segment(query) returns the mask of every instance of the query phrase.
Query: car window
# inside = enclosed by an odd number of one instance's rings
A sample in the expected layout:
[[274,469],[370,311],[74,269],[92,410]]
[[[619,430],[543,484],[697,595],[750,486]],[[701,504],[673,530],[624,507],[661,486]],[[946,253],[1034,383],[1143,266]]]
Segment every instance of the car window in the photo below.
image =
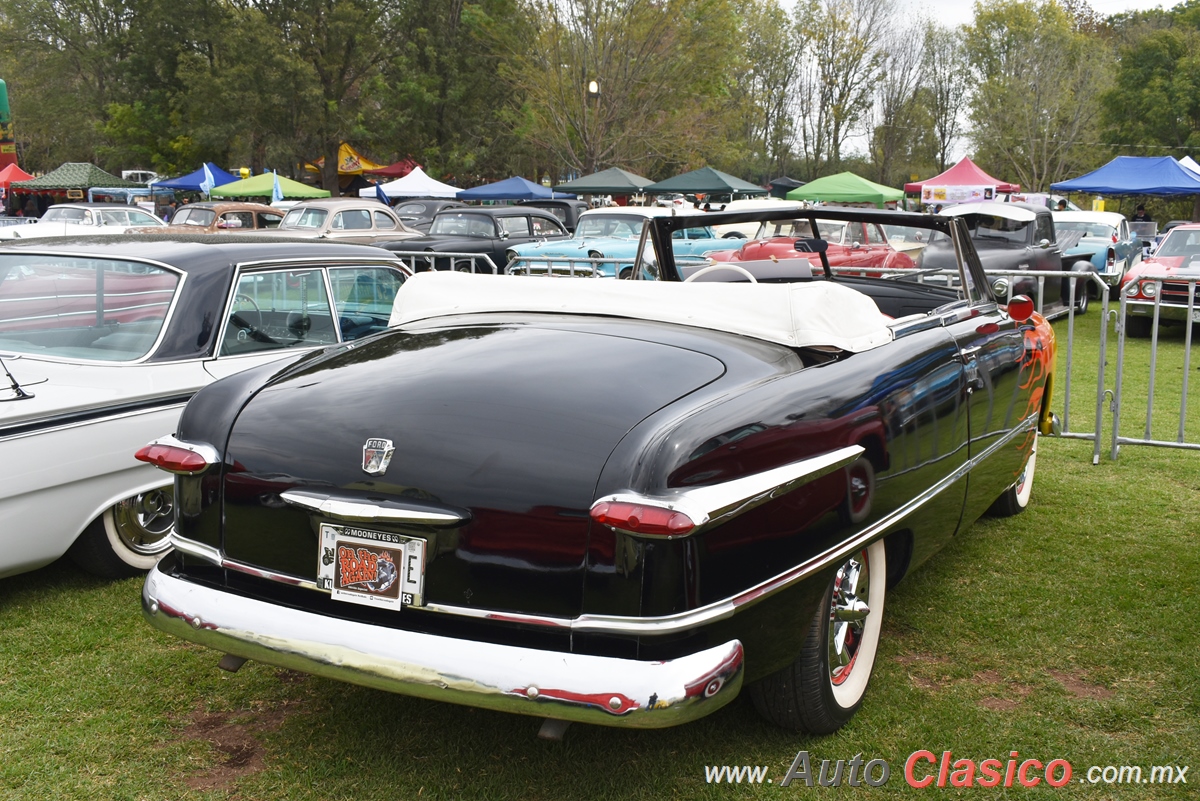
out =
[[371,227],[371,215],[367,210],[359,209],[355,209],[339,212],[334,217],[331,226],[331,230],[369,230]]
[[1056,238],[1054,237],[1053,222],[1051,216],[1047,214],[1039,214],[1035,221],[1035,241],[1040,242],[1043,240],[1054,242]]
[[620,215],[598,214],[582,217],[579,222],[576,231],[576,237],[608,237],[628,239],[635,239],[640,238],[645,218],[632,215]]
[[866,226],[867,243],[871,245],[886,245],[888,241],[881,227],[877,224],[868,223]]
[[438,214],[432,222],[430,229],[430,235],[442,235],[490,238],[495,236],[495,227],[491,218],[485,215],[455,212]]
[[105,210],[99,213],[100,219],[100,224],[105,225],[115,225],[119,226],[128,225],[128,217],[125,211]]
[[513,236],[530,236],[530,223],[528,217],[520,216],[518,217],[503,217],[497,218],[502,230]]
[[967,214],[962,216],[971,232],[971,238],[983,242],[994,241],[1021,244],[1028,242],[1029,233],[1034,221],[1019,221],[988,214]]
[[148,354],[158,338],[180,282],[180,274],[158,266],[137,262],[78,257],[14,254],[0,257],[0,351],[43,355],[53,357],[107,361],[134,361]]
[[424,214],[427,208],[426,204],[420,203],[409,203],[396,207],[394,210],[397,215],[419,215]]
[[1155,257],[1189,257],[1200,256],[1200,230],[1193,229],[1189,230],[1176,228],[1170,231],[1159,247],[1154,253]]
[[852,244],[865,244],[866,242],[864,230],[866,226],[860,222],[851,222],[846,227],[847,237],[847,241]]
[[531,217],[534,235],[541,236],[558,236],[567,233],[561,226],[548,219],[540,217]]
[[315,346],[336,343],[337,337],[322,270],[317,268],[249,272],[239,276],[235,291],[230,303],[220,351],[221,356],[290,348]]
[[383,230],[393,230],[397,227],[396,223],[387,213],[380,211],[373,212],[376,229]]
[[86,221],[90,223],[90,213],[83,209],[75,208],[52,208],[47,210],[41,219],[47,222],[63,222],[82,223]]
[[398,269],[387,267],[348,267],[330,269],[331,283],[343,341],[349,341],[386,329],[396,296],[405,277]]
[[241,211],[243,212],[227,212],[222,215],[218,227],[224,229],[252,229],[254,226],[254,216],[253,212]]
[[181,224],[197,226],[208,226],[212,224],[215,219],[216,215],[213,210],[196,208],[192,209],[184,208],[179,211],[172,219],[172,224]]
[[279,227],[283,218],[282,215],[260,212],[256,214],[257,227],[262,229]]
[[694,240],[714,239],[714,236],[709,228],[705,227],[699,227],[697,228],[693,228],[685,229],[685,235],[687,239]]
[[[846,223],[823,221],[817,221],[817,228],[821,238],[830,243],[837,244],[841,244],[843,239],[843,235],[847,227]],[[800,227],[804,229],[808,229],[807,221],[800,221]],[[796,236],[811,236],[811,234],[799,233]]]
[[130,225],[158,225],[161,221],[157,218],[144,212],[133,210],[127,211],[127,213]]
[[282,223],[282,227],[302,229],[318,229],[323,226],[328,215],[327,210],[316,208],[295,208],[288,211]]
[[1127,241],[1130,237],[1127,220],[1122,220],[1120,224],[1119,235],[1121,241]]

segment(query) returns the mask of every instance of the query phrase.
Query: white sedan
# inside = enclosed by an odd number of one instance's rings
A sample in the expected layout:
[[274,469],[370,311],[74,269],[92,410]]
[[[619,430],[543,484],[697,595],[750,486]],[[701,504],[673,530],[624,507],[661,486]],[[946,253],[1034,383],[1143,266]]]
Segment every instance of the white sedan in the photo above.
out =
[[18,226],[0,228],[0,239],[21,239],[50,237],[106,235],[122,234],[132,227],[160,227],[165,225],[163,221],[138,207],[105,203],[66,203],[51,206],[36,223]]
[[336,343],[357,339],[384,328],[409,269],[378,248],[330,243],[246,243],[221,238],[209,243],[117,239],[85,246],[12,243],[0,248],[0,522],[0,577],[36,569],[67,553],[85,569],[103,576],[125,575],[150,568],[169,547],[175,498],[162,473],[133,457],[147,441],[174,432],[181,408],[196,391],[215,379]]

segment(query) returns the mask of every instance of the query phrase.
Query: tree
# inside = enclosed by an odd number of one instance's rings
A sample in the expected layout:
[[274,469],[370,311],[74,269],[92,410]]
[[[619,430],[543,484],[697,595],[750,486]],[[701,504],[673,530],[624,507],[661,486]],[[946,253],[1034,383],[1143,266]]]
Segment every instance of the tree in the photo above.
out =
[[846,141],[868,114],[873,86],[885,57],[880,46],[885,31],[890,27],[894,0],[809,0],[796,8],[798,36],[803,37],[803,53],[797,86],[798,101],[802,110],[799,124],[801,156],[809,178],[838,170]]
[[[703,159],[721,126],[717,118],[709,118],[724,90],[736,20],[727,0],[533,0],[528,14],[537,22],[530,40],[520,49],[507,53],[500,72],[522,99],[521,114],[514,116],[514,125],[534,144],[545,149],[569,169],[588,173],[613,165],[654,172],[664,166],[681,166]],[[593,81],[598,92],[588,92]]]
[[1063,178],[1090,157],[1079,144],[1094,137],[1100,98],[1109,83],[1111,63],[1106,50],[1075,30],[1075,19],[1055,0],[1040,3],[1029,0],[997,0],[987,5],[976,2],[974,24],[966,29],[966,52],[979,83],[970,105],[977,156],[991,163],[1006,164],[1029,191],[1044,191],[1051,182]]
[[969,80],[969,71],[961,31],[944,27],[933,22],[926,30],[924,40],[925,79],[923,83],[927,91],[925,98],[936,146],[936,165],[939,173],[947,169],[952,151],[962,134],[962,118],[967,105]]
[[883,56],[874,99],[873,123],[869,145],[876,181],[886,185],[903,184],[902,176],[897,174],[898,161],[910,150],[912,142],[917,138],[916,124],[920,115],[918,91],[922,69],[923,54],[919,29],[925,23],[920,23],[912,28],[897,28],[887,35],[882,43]]

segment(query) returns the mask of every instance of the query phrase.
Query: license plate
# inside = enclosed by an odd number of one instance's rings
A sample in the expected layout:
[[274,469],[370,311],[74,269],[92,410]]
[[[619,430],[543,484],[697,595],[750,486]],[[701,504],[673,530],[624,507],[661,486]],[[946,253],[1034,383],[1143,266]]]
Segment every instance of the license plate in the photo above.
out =
[[425,557],[425,540],[333,524],[322,524],[318,576],[321,586],[330,591],[333,599],[362,605],[392,609],[422,605]]

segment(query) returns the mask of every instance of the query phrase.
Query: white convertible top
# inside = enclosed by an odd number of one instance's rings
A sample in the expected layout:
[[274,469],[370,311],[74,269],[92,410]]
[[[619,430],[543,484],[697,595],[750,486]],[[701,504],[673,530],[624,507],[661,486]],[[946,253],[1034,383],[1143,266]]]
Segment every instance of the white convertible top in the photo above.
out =
[[668,282],[590,278],[503,276],[440,271],[418,273],[407,280],[398,294],[389,325],[397,326],[436,317],[475,313],[514,312],[604,315],[672,323],[735,333],[793,347],[822,347],[860,353],[892,341],[886,318],[870,297],[843,285],[826,281],[779,283]]

